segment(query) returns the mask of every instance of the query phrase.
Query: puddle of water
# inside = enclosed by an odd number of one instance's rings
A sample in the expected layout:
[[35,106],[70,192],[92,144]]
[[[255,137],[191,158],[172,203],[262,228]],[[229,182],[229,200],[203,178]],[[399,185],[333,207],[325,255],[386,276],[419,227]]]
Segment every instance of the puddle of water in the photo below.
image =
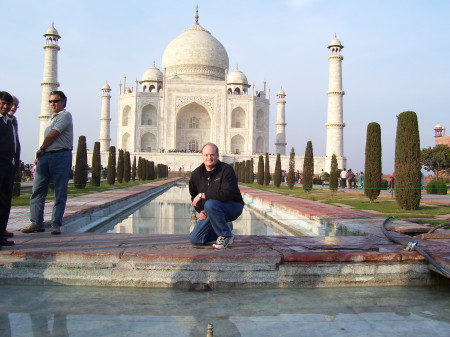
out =
[[447,337],[450,330],[450,301],[447,287],[388,287],[335,288],[319,289],[256,289],[216,290],[208,292],[195,292],[167,289],[48,286],[14,286],[2,285],[0,290],[3,295],[0,305],[0,336],[97,336],[140,336],[172,336],[205,336],[208,323],[213,323],[215,336],[224,337],[268,337],[281,336],[285,337],[312,336],[420,336]]

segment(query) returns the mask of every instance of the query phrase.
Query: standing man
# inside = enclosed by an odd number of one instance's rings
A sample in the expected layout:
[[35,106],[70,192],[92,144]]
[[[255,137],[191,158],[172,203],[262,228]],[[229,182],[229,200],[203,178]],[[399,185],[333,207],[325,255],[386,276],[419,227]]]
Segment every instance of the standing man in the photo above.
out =
[[235,220],[241,215],[244,204],[242,196],[238,187],[237,178],[233,169],[230,165],[219,161],[219,149],[214,143],[207,143],[201,148],[202,159],[203,163],[193,171],[189,183],[189,191],[191,196],[192,204],[199,214],[199,219],[189,237],[191,243],[197,245],[203,245],[215,241],[213,248],[222,249],[226,248],[233,243],[233,237],[232,230],[227,223]]
[[341,186],[342,188],[346,188],[347,172],[345,168],[341,171],[340,175],[341,181]]
[[19,139],[8,113],[10,110],[13,102],[13,98],[8,92],[0,91],[0,161],[0,246],[10,246],[14,245],[14,241],[9,241],[5,238],[5,234],[10,212],[14,179],[15,175],[18,170],[20,163],[18,148]]
[[[17,97],[13,96],[12,95],[13,101],[10,111],[8,112],[8,116],[9,116],[15,129],[16,135],[18,135],[19,134],[18,129],[18,122],[16,116],[15,118],[15,114],[19,106],[19,101]],[[13,191],[13,197],[16,197],[20,195],[21,182],[22,176],[22,163],[20,163],[19,166],[19,170],[16,172],[14,180]],[[5,237],[13,237],[13,233],[5,231]],[[19,159],[20,157],[20,152],[21,148],[20,146],[20,142],[18,142],[17,147],[17,151],[19,154]]]
[[45,139],[37,152],[35,161],[36,167],[35,176],[30,204],[30,217],[31,223],[29,226],[22,229],[22,233],[44,232],[44,207],[50,181],[54,182],[55,200],[52,213],[51,226],[51,234],[61,234],[60,229],[66,205],[69,175],[72,163],[73,131],[72,115],[66,109],[67,98],[62,91],[51,91],[49,99],[50,107],[53,113],[44,132]]

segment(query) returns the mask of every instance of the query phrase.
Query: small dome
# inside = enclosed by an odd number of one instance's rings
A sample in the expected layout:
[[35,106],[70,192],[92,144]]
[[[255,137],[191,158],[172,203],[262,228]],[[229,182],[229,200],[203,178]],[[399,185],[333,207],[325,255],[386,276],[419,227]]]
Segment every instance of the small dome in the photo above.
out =
[[243,84],[248,85],[248,81],[246,76],[245,75],[245,74],[236,67],[236,69],[229,73],[227,77],[227,84]]
[[285,91],[281,89],[277,92],[277,96],[286,96]]
[[329,48],[337,46],[338,47],[344,48],[344,46],[342,45],[340,40],[336,37],[330,42],[330,43],[328,47]]
[[54,28],[53,23],[51,27],[47,29],[46,34],[45,32],[44,36],[50,35],[57,36],[59,39],[60,37],[58,31]]
[[154,64],[153,67],[147,69],[144,73],[142,77],[142,81],[140,82],[149,81],[163,81],[163,74]]
[[443,129],[443,127],[439,124],[438,124],[433,128],[436,129]]
[[102,88],[102,90],[111,90],[111,89],[108,83],[106,83]]

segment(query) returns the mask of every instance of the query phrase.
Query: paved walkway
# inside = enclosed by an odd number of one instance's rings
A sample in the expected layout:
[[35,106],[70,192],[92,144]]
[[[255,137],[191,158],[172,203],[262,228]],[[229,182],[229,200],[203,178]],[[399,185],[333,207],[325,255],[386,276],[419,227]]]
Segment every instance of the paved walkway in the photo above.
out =
[[[202,288],[215,287],[313,287],[359,285],[424,285],[443,281],[429,270],[424,258],[416,252],[405,251],[402,247],[391,242],[381,233],[380,226],[384,219],[370,214],[248,188],[241,187],[243,194],[248,198],[271,204],[313,219],[326,220],[370,235],[364,236],[318,237],[291,237],[237,236],[233,245],[227,250],[216,250],[210,246],[193,246],[189,244],[186,235],[103,234],[85,233],[63,233],[59,236],[53,236],[48,233],[23,234],[16,230],[28,224],[28,209],[21,207],[13,208],[9,229],[14,230],[16,246],[3,248],[0,252],[0,281],[5,282],[78,284],[89,285]],[[111,203],[138,195],[143,192],[177,180],[173,179],[128,188],[72,198],[68,202],[65,220]],[[450,262],[450,246],[432,243],[433,247]],[[404,222],[395,222],[396,227],[407,227],[412,224]],[[51,210],[48,206],[45,214],[47,220]]]

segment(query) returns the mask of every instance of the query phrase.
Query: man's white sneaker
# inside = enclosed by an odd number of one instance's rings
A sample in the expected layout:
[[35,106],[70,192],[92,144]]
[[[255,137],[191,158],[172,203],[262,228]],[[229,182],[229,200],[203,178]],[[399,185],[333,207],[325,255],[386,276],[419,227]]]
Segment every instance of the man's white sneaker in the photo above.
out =
[[222,249],[226,248],[233,243],[234,239],[234,237],[233,236],[229,237],[219,236],[217,239],[215,244],[213,244],[213,247],[217,249]]

